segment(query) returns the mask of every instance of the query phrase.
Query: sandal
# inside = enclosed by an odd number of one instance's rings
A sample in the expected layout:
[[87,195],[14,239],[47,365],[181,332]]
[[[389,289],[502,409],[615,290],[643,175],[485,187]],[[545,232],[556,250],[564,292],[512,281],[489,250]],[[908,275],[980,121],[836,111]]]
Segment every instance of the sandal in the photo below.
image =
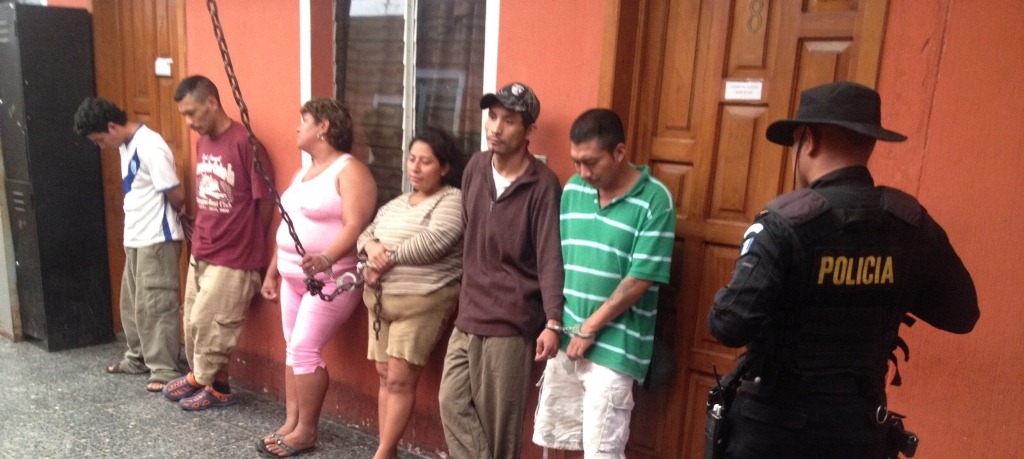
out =
[[155,393],[158,392],[162,392],[164,388],[167,384],[167,382],[161,381],[149,381],[146,386],[146,391]]
[[283,436],[276,441],[277,446],[286,454],[284,455],[279,455],[270,450],[262,438],[256,441],[256,450],[262,455],[274,458],[281,458],[297,456],[306,453],[311,452],[315,447],[315,445],[299,450],[295,449],[283,442]]
[[167,383],[162,389],[163,396],[172,401],[178,401],[191,396],[201,389],[202,387],[194,378],[191,372]]
[[223,407],[234,405],[237,401],[237,396],[232,393],[223,394],[217,391],[211,387],[207,386],[192,396],[179,401],[179,404],[182,409],[188,411],[195,411],[204,410],[208,408]]
[[[268,445],[269,440],[272,444],[283,439],[284,435],[276,433],[272,433],[264,436],[257,441],[256,447],[258,451],[263,452],[261,446],[265,449]],[[269,450],[265,452],[269,453]],[[262,445],[259,444],[262,443]]]
[[275,443],[283,439],[284,435],[276,433],[265,435],[262,439],[265,445],[268,439],[273,439],[272,442]]

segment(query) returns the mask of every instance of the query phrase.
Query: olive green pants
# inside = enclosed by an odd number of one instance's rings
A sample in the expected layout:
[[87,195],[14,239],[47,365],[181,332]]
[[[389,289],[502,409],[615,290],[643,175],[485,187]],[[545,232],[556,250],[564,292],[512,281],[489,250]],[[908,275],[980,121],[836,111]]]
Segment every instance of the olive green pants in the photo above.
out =
[[119,366],[127,373],[142,373],[150,371],[150,382],[167,382],[180,375],[177,360],[180,343],[180,323],[178,313],[180,277],[178,263],[182,248],[182,241],[168,241],[137,248],[125,247],[125,265],[121,281],[120,300],[120,313],[127,344],[127,349]]
[[535,345],[523,336],[507,337],[486,337],[464,333],[455,328],[450,338],[440,385],[439,396],[442,423],[450,458],[465,458],[515,459],[519,457],[522,441],[524,411],[528,395]]

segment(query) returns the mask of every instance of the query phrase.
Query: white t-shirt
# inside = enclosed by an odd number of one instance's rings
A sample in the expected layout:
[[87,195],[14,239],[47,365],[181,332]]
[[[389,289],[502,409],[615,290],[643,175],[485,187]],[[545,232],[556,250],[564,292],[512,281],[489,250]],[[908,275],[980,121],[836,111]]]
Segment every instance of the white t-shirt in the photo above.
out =
[[507,179],[500,174],[492,162],[492,172],[496,190],[496,198],[499,198],[512,182],[512,180]]
[[124,224],[124,247],[138,248],[161,242],[183,239],[183,232],[175,210],[171,206],[164,192],[181,185],[176,173],[172,153],[163,138],[158,133],[141,124],[128,144],[120,146],[121,167],[125,217]]

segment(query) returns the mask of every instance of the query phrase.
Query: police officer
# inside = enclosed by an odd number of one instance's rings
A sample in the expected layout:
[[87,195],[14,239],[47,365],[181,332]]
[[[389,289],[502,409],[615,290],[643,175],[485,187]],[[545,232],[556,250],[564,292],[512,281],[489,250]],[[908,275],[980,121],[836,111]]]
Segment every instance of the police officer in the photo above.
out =
[[976,292],[970,275],[950,244],[944,231],[914,198],[894,189],[876,186],[866,164],[877,140],[897,142],[907,138],[880,125],[880,96],[870,88],[851,82],[834,82],[803,91],[796,117],[771,123],[765,136],[773,143],[795,147],[797,190],[773,199],[745,233],[732,281],[718,292],[708,318],[710,333],[727,346],[749,348],[740,361],[739,390],[728,412],[729,437],[725,440],[725,458],[793,458],[797,457],[880,458],[885,454],[885,379],[901,322],[908,312],[941,330],[963,334],[972,330],[979,316]]

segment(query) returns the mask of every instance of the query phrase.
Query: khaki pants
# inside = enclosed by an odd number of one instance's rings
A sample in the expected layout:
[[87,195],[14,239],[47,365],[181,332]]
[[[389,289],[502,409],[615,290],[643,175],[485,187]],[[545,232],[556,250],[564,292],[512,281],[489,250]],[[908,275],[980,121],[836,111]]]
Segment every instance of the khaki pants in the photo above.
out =
[[261,284],[260,273],[250,270],[239,270],[215,265],[192,258],[189,265],[183,309],[183,319],[185,326],[186,353],[194,378],[202,385],[212,385],[217,373],[228,368],[231,354],[237,345],[242,329],[245,313]]
[[486,337],[467,334],[455,329],[449,341],[439,393],[441,417],[450,458],[471,458],[514,459],[519,457],[522,440],[523,420],[535,346],[525,337]]
[[125,247],[125,265],[121,282],[120,303],[121,320],[127,343],[127,349],[120,364],[121,368],[130,373],[141,373],[147,370],[151,373],[150,381],[167,382],[180,375],[177,360],[180,343],[180,324],[178,314],[178,294],[180,282],[178,263],[182,247],[181,241],[169,241],[138,248]]

